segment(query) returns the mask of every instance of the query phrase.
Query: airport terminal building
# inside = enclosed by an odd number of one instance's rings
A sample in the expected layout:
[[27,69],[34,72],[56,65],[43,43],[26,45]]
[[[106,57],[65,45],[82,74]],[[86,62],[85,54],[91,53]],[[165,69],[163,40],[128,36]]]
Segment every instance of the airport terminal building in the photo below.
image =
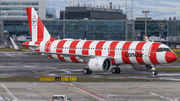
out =
[[36,10],[39,15],[41,19],[45,20],[46,18],[46,0],[2,0],[2,19],[5,20],[10,20],[8,19],[15,20],[22,20],[27,19],[26,8],[27,7],[34,7],[35,11]]

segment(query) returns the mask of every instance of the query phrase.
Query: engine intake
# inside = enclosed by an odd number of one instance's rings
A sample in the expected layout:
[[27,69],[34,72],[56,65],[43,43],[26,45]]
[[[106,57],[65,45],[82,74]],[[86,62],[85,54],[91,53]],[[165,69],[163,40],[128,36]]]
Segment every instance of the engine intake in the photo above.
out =
[[104,71],[105,72],[111,69],[112,67],[112,63],[110,59],[104,58],[91,58],[89,61],[88,65],[90,70],[93,71]]
[[134,70],[143,71],[148,71],[152,69],[152,66],[150,65],[132,65],[132,66]]

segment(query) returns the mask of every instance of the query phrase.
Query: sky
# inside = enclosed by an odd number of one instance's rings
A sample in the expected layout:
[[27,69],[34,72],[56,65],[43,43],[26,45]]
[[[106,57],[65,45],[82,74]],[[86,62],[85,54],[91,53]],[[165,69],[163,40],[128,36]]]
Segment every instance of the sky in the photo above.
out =
[[[173,19],[175,16],[178,19],[180,19],[180,0],[133,0],[133,18],[135,19],[137,17],[144,17],[144,14],[142,14],[142,11],[147,10],[151,12],[148,15],[148,17],[151,17],[156,20],[160,20],[169,19],[170,16]],[[46,5],[48,5],[48,7],[51,7],[56,9],[56,16],[58,19],[60,10],[64,10],[66,6],[74,5],[72,4],[77,5],[79,1],[80,5],[84,4],[86,1],[86,4],[91,4],[92,6],[97,5],[99,5],[99,8],[102,5],[104,5],[106,8],[108,4],[109,6],[109,2],[112,2],[113,7],[115,5],[117,9],[120,4],[120,7],[123,11],[124,15],[126,12],[126,0],[46,0]],[[130,3],[131,0],[128,0],[128,3],[129,5]]]

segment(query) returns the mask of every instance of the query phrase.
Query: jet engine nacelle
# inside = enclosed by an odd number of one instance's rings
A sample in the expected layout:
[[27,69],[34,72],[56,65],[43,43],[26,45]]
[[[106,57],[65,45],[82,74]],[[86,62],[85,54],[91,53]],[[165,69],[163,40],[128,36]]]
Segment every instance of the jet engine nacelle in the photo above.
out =
[[104,71],[105,72],[111,69],[112,67],[112,63],[110,59],[100,57],[98,58],[91,58],[89,61],[88,65],[90,70],[93,71]]
[[152,66],[150,65],[132,65],[132,66],[134,70],[143,71],[148,71],[152,69]]

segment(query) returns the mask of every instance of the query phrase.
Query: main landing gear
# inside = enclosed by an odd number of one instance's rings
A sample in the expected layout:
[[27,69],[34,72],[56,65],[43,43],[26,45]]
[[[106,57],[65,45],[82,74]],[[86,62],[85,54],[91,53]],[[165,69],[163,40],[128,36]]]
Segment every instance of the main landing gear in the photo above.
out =
[[154,71],[153,70],[152,75],[157,75],[158,73],[158,71]]
[[118,66],[117,64],[117,66],[111,69],[112,74],[118,74],[122,71],[121,70]]
[[158,71],[156,71],[154,65],[152,65],[152,68],[153,72],[152,70],[152,75],[157,75],[158,73]]
[[88,68],[84,68],[83,70],[83,74],[91,74],[93,72]]

